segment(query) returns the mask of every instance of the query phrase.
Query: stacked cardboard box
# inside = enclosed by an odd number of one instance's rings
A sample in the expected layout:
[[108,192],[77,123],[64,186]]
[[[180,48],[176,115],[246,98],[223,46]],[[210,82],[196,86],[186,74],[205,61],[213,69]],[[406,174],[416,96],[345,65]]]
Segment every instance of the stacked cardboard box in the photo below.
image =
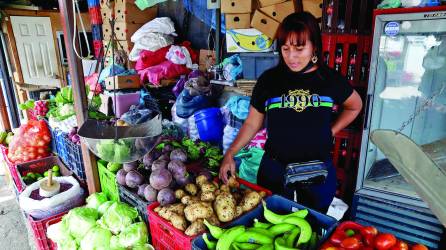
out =
[[231,0],[221,0],[221,10],[225,15],[226,27],[227,31],[226,35],[227,51],[230,52],[267,52],[272,51],[273,40],[275,39],[278,28],[283,19],[290,14],[295,12],[296,7],[293,0],[257,0]]
[[[112,52],[112,48],[123,50],[127,53],[131,51],[133,44],[131,41],[131,36],[142,26],[146,23],[156,18],[158,10],[156,6],[142,11],[136,6],[135,1],[127,0],[116,0],[111,4],[105,5],[101,5],[102,10],[102,17],[109,20],[103,20],[103,31],[104,39],[103,43],[104,47],[104,51],[106,51],[106,57],[110,57]],[[112,29],[110,20],[115,17],[114,29],[116,44],[111,44],[110,42],[112,35]],[[130,68],[135,65],[131,62]],[[112,46],[111,49],[107,47]]]

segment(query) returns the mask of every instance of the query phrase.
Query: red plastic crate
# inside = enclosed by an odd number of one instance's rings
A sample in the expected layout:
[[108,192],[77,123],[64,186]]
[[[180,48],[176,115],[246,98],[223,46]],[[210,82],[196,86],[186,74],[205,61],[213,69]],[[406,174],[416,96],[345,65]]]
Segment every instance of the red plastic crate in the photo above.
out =
[[94,25],[100,24],[104,23],[102,21],[101,11],[100,6],[96,6],[94,7],[90,7],[89,9],[90,23]]
[[[159,216],[154,210],[160,204],[156,202],[151,204],[147,206],[149,224],[150,226],[150,231],[152,239],[152,243],[155,249],[160,250],[177,250],[192,249],[192,240],[196,238],[196,236],[187,236],[181,231],[172,226],[169,222]],[[258,191],[262,191],[266,192],[267,196],[272,195],[271,191],[259,186],[246,181],[242,179],[238,179],[239,183],[253,190]]]
[[16,168],[17,174],[17,182],[20,184],[16,186],[20,193],[25,189],[27,185],[25,183],[22,178],[22,176],[26,176],[29,172],[39,173],[42,174],[53,166],[57,164],[60,168],[60,172],[62,176],[70,176],[73,174],[62,162],[57,156],[51,156],[49,157],[24,163],[17,164]]
[[53,243],[49,240],[46,234],[47,229],[49,225],[48,224],[49,221],[54,221],[52,220],[63,218],[61,217],[67,213],[68,212],[64,212],[59,214],[58,214],[48,218],[40,220],[36,220],[32,217],[28,215],[28,221],[32,229],[36,247],[39,250],[55,250]]

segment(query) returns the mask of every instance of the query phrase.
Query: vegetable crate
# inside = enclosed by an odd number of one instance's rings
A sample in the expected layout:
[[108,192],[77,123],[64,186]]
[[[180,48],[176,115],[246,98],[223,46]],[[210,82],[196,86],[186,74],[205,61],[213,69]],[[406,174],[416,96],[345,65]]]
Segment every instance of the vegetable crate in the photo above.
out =
[[107,162],[103,160],[98,160],[97,164],[101,187],[102,192],[106,194],[108,199],[111,201],[119,201],[119,198],[118,185],[116,181],[116,174],[107,169],[106,164],[107,166]]
[[57,129],[52,129],[52,135],[56,142],[56,151],[59,156],[66,165],[81,181],[85,181],[86,179],[82,155],[81,146],[72,142],[68,138],[66,133],[64,133]]
[[[181,231],[172,226],[169,222],[159,216],[154,210],[159,206],[159,202],[154,202],[147,207],[148,213],[148,217],[150,228],[150,232],[152,239],[152,245],[158,250],[178,250],[191,249],[193,245],[193,241],[196,236],[187,236]],[[259,186],[246,181],[242,179],[236,179],[240,184],[246,187],[256,191],[262,191],[266,192],[267,196],[271,196],[271,191]],[[245,221],[244,217],[251,217],[250,214],[254,211],[259,209],[257,208],[252,211],[246,213],[227,224],[223,227],[229,227],[233,225],[238,225]]]
[[31,216],[28,215],[28,222],[30,225],[32,229],[35,242],[35,244],[38,250],[54,250],[57,249],[53,247],[53,244],[50,239],[47,238],[46,232],[49,225],[48,224],[49,221],[62,218],[62,216],[66,214],[66,212],[61,213],[48,218],[40,220],[36,220]]
[[42,174],[46,171],[50,169],[55,165],[59,166],[60,170],[60,174],[63,176],[71,176],[72,172],[66,168],[64,164],[60,161],[59,157],[55,156],[51,156],[49,157],[29,162],[19,164],[18,163],[16,167],[17,171],[17,189],[20,194],[27,186],[23,178],[29,173],[37,173]]
[[124,202],[136,208],[143,221],[148,225],[149,225],[148,215],[147,210],[147,206],[151,203],[144,200],[135,193],[123,186],[118,184],[119,194],[119,198],[121,202]]
[[[272,211],[279,214],[285,214],[290,213],[294,211],[304,209],[308,209],[309,213],[306,218],[312,227],[313,231],[317,232],[319,236],[323,236],[318,241],[318,245],[322,244],[331,234],[335,229],[338,223],[337,220],[329,216],[320,213],[314,210],[305,207],[299,204],[278,195],[274,195],[267,198],[266,199],[267,208]],[[263,206],[260,204],[258,207],[244,215],[237,220],[232,223],[231,222],[231,226],[242,225],[248,226],[252,226],[253,220],[257,218],[260,221],[265,221],[263,214],[264,212]],[[198,236],[192,243],[192,249],[197,250],[206,250],[208,249],[202,237]]]

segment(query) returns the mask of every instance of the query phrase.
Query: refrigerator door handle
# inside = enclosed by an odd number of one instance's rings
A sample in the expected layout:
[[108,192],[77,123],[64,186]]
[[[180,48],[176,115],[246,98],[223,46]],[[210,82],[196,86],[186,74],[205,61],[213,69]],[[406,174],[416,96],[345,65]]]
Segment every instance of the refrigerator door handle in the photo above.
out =
[[367,130],[368,128],[369,123],[368,121],[370,109],[369,111],[370,102],[372,97],[372,94],[368,94],[367,96],[366,105],[364,110],[365,114],[363,125],[363,130]]

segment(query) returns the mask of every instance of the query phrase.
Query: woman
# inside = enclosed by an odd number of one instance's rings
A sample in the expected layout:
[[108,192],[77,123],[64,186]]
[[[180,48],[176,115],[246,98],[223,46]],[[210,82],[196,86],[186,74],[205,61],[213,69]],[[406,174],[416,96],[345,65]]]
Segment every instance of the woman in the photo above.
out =
[[[235,176],[235,163],[233,157],[242,148],[246,146],[266,121],[268,137],[265,147],[265,152],[260,165],[257,178],[258,184],[290,199],[296,198],[300,203],[317,210],[326,211],[336,192],[336,177],[335,170],[329,156],[332,145],[332,137],[355,119],[362,108],[362,102],[357,92],[352,89],[345,78],[333,70],[326,67],[322,61],[320,29],[314,16],[306,12],[292,14],[285,18],[278,31],[277,41],[280,52],[280,63],[275,67],[263,73],[259,78],[253,91],[249,115],[235,140],[226,153],[220,169],[220,178],[226,183],[230,175]],[[284,187],[285,166],[290,163],[308,162],[312,160],[320,160],[326,163],[329,171],[324,183],[317,185],[303,186],[296,188]],[[334,104],[342,105],[343,109],[336,121],[332,124],[332,108]]]

